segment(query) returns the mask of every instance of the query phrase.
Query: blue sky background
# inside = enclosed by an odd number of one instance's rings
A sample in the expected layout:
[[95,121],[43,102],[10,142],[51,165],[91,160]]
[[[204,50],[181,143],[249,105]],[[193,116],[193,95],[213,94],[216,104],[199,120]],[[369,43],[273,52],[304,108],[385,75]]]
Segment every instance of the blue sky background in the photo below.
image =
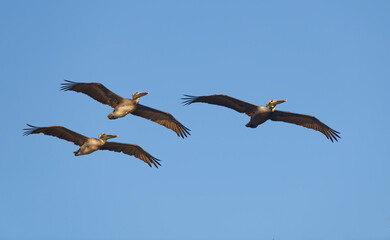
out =
[[[0,171],[0,239],[244,239],[357,240],[368,239],[379,240],[390,239],[390,160],[388,156],[390,68],[390,2],[385,1],[64,1],[0,1],[0,77],[2,81],[2,127]],[[246,128],[249,117],[225,108],[205,104],[181,105],[182,94],[204,95],[222,93],[263,106],[269,99],[288,99],[277,109],[313,115],[341,133],[341,141],[333,144],[320,133],[293,125],[277,122],[267,122],[255,129]],[[193,131],[189,138],[180,139],[171,131],[152,122],[133,116],[111,121],[106,117],[113,109],[96,102],[86,95],[58,90],[63,79],[81,82],[100,82],[121,96],[128,97],[135,91],[150,91],[141,100],[142,104],[169,112]],[[61,125],[90,137],[96,137],[102,132],[120,135],[115,141],[138,144],[163,161],[160,169],[150,168],[137,158],[104,150],[82,157],[73,157],[76,146],[68,142],[44,135],[21,136],[26,123],[41,126]]]

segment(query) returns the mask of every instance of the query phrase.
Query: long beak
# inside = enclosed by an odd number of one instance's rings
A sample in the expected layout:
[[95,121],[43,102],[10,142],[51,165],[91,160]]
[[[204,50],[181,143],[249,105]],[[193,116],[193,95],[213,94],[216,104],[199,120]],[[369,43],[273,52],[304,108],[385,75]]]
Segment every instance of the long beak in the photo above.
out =
[[118,135],[113,135],[107,134],[102,138],[105,140],[118,137]]
[[282,103],[286,102],[288,100],[278,100],[276,101],[271,103],[272,106],[275,106]]
[[150,93],[148,92],[139,92],[137,95],[138,98],[146,95]]

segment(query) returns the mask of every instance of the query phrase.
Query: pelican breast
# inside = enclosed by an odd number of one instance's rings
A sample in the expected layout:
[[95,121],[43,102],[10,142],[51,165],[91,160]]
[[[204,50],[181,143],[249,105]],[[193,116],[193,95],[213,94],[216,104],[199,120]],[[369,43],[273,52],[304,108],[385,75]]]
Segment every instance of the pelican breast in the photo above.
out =
[[77,152],[76,155],[82,155],[89,154],[96,151],[97,150],[99,150],[101,146],[105,144],[105,141],[98,139],[92,138],[88,138],[88,139],[80,148]]
[[128,99],[125,99],[125,100],[115,107],[115,109],[113,113],[116,118],[123,117],[130,113],[134,112],[136,109],[137,105],[136,101]]

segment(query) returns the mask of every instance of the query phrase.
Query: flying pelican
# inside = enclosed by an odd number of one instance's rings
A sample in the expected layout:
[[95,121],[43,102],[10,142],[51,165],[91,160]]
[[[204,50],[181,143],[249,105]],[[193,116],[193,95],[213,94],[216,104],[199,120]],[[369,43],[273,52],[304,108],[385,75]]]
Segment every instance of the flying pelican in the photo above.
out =
[[112,92],[100,83],[79,83],[66,80],[62,85],[61,90],[66,91],[74,91],[83,93],[103,104],[109,105],[114,108],[114,111],[108,115],[108,119],[115,119],[123,117],[130,113],[134,115],[148,119],[166,127],[174,131],[178,136],[183,138],[190,134],[189,129],[183,125],[169,113],[158,110],[139,104],[140,97],[147,95],[149,92],[134,92],[131,99],[124,98]]
[[246,124],[246,127],[255,128],[269,119],[275,121],[281,121],[296,124],[304,127],[313,129],[322,133],[333,142],[334,140],[338,141],[339,135],[340,133],[332,129],[313,116],[281,111],[275,110],[276,105],[287,101],[285,100],[271,100],[267,102],[266,106],[259,106],[222,94],[217,95],[197,96],[184,95],[184,105],[188,105],[196,102],[200,102],[218,105],[230,108],[236,110],[237,112],[244,113],[251,117],[250,122]]
[[151,162],[157,168],[160,160],[154,157],[147,152],[139,146],[134,144],[129,144],[113,142],[107,142],[108,139],[115,138],[119,135],[113,135],[102,133],[98,136],[98,139],[94,138],[89,138],[80,134],[70,130],[62,126],[36,127],[28,124],[26,125],[30,127],[22,130],[26,130],[23,135],[37,134],[41,133],[52,136],[57,137],[64,140],[72,142],[81,147],[73,153],[76,156],[82,155],[89,154],[98,150],[107,150],[111,151],[120,152],[140,159],[145,162],[152,168]]

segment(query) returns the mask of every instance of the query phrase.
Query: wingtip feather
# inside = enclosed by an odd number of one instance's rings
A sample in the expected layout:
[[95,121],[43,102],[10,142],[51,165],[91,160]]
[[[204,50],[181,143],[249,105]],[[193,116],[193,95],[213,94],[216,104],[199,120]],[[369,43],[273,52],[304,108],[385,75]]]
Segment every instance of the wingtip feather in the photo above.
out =
[[196,98],[198,97],[196,96],[195,96],[183,94],[183,96],[186,96],[180,99],[184,100],[183,101],[182,103],[184,106],[194,103]]
[[68,80],[65,79],[64,81],[66,82],[61,83],[61,85],[60,90],[64,91],[68,91],[71,90],[72,87],[76,84],[78,83],[76,82],[75,82]]
[[23,136],[27,136],[31,134],[32,134],[32,132],[36,130],[38,127],[31,125],[26,123],[26,125],[30,128],[24,128]]

